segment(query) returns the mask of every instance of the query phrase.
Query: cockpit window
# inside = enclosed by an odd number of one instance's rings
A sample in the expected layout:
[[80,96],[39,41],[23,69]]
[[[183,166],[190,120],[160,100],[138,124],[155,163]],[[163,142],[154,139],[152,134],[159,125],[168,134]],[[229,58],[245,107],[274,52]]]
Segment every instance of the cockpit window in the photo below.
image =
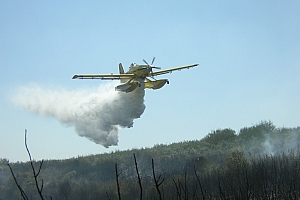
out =
[[131,63],[130,67],[132,67],[136,66],[136,63]]

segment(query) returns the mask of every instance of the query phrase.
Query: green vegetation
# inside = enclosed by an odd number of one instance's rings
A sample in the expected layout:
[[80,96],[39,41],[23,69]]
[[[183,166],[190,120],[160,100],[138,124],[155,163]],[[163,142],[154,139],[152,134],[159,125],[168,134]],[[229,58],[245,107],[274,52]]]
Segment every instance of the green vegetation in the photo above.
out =
[[[242,128],[237,135],[233,129],[222,129],[214,130],[201,140],[189,141],[167,145],[156,145],[151,148],[135,149],[104,154],[73,158],[65,160],[44,160],[38,179],[39,184],[43,179],[43,195],[45,199],[155,199],[300,199],[300,155],[298,149],[298,145],[300,141],[300,127],[294,128],[276,128],[273,123],[264,121],[250,127]],[[10,163],[16,178],[29,199],[40,199],[32,173],[30,162],[22,163]],[[20,199],[21,195],[7,165],[8,159],[0,159],[0,199]],[[40,162],[32,161],[33,165],[37,170],[40,166]]]

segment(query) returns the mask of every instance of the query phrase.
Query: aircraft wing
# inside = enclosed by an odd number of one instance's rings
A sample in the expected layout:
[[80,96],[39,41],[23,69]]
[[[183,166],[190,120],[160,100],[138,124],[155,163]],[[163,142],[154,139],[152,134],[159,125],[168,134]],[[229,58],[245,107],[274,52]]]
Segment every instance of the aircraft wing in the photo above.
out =
[[136,75],[132,74],[86,74],[84,75],[74,75],[72,79],[93,79],[110,80],[118,80],[123,78],[125,79],[132,78]]
[[154,71],[156,72],[151,73],[151,76],[155,76],[164,74],[171,73],[174,71],[178,70],[180,71],[182,69],[188,69],[192,67],[198,66],[200,64],[193,64],[185,66],[184,66],[173,68],[168,69],[164,70]]

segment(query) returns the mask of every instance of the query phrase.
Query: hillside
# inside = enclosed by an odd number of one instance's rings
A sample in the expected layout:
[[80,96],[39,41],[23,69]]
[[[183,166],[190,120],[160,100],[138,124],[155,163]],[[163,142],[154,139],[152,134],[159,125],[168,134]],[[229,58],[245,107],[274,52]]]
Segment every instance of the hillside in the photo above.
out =
[[[151,148],[135,149],[124,151],[118,151],[111,153],[79,157],[63,160],[44,160],[38,180],[40,185],[43,178],[43,194],[46,199],[103,199],[141,199],[175,199],[248,198],[265,198],[269,195],[292,195],[292,197],[299,197],[299,191],[300,181],[296,177],[300,176],[300,163],[298,149],[298,145],[300,141],[300,127],[294,128],[278,128],[271,122],[262,122],[258,124],[243,128],[237,133],[231,129],[220,129],[213,131],[201,140],[189,141],[167,145],[156,145]],[[40,199],[35,187],[30,162],[24,163],[10,163],[19,184],[30,199]],[[19,199],[21,196],[7,165],[8,159],[0,159],[0,199]],[[34,166],[38,168],[40,162],[33,162]],[[134,154],[137,158],[135,166]],[[120,192],[118,195],[118,187]]]

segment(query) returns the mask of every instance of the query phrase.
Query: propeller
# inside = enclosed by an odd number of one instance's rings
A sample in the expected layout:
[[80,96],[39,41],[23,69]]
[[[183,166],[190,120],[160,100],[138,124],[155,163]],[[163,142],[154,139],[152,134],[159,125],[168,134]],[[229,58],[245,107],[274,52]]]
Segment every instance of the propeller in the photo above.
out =
[[153,74],[152,68],[153,70],[153,68],[158,69],[162,69],[159,67],[153,66],[154,60],[155,62],[155,57],[153,57],[151,64],[151,65],[144,59],[143,58],[143,62],[149,66],[151,75],[153,76],[151,76],[154,80]]
[[153,57],[153,59],[151,63],[152,66],[155,60],[155,57]]
[[154,60],[155,62],[155,58],[154,56],[150,65],[144,58],[143,61],[144,63],[148,65],[151,69],[152,72],[152,68],[158,69],[162,69],[159,67],[153,66]]

